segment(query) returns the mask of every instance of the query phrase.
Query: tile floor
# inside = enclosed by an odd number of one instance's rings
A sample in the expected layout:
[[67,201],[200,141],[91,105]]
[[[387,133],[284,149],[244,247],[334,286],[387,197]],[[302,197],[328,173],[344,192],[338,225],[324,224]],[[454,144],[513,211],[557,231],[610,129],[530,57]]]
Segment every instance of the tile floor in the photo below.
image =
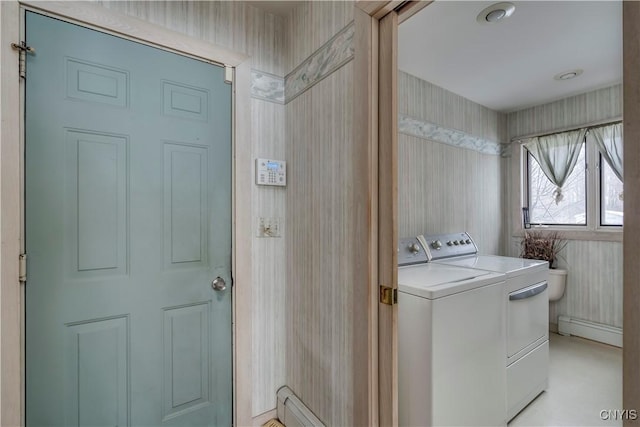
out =
[[600,411],[622,409],[622,349],[575,337],[566,337],[550,332],[550,350],[549,387],[509,423],[509,427],[532,426],[622,426],[622,420],[601,420]]

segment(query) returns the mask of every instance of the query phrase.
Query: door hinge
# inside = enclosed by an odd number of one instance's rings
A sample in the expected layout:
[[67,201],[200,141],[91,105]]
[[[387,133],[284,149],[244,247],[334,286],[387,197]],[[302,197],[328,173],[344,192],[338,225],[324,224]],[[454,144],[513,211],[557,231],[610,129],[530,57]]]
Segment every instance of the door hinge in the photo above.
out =
[[379,299],[381,303],[388,305],[393,305],[397,304],[397,290],[390,287],[380,285],[380,297]]
[[26,283],[27,265],[27,255],[23,253],[19,255],[19,281],[24,283],[25,281]]
[[15,50],[19,50],[19,74],[21,78],[26,79],[26,53],[35,53],[35,49],[30,46],[27,46],[25,41],[21,41],[20,43],[11,43],[11,47]]
[[225,66],[224,79],[225,83],[229,84],[233,84],[233,67],[226,65]]

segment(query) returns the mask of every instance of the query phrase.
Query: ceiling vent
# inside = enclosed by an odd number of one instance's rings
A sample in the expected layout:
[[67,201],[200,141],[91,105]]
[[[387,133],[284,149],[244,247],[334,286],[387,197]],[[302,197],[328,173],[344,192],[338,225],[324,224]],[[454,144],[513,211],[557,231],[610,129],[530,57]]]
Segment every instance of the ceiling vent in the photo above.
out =
[[554,76],[554,80],[561,81],[569,80],[574,78],[577,77],[583,73],[583,69],[575,69],[573,70],[567,71],[559,73]]
[[478,14],[476,19],[478,23],[485,24],[493,24],[511,16],[515,10],[515,4],[508,2],[500,2],[492,5],[484,9]]

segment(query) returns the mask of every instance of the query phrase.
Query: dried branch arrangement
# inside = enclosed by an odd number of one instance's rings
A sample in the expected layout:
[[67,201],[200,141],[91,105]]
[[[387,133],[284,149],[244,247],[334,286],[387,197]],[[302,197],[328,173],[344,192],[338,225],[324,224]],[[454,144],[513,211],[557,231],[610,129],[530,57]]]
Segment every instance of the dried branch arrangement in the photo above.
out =
[[561,251],[565,248],[567,243],[562,234],[556,231],[547,232],[537,231],[526,231],[521,241],[521,250],[520,257],[529,259],[544,260],[548,261],[550,268],[555,268],[555,263]]

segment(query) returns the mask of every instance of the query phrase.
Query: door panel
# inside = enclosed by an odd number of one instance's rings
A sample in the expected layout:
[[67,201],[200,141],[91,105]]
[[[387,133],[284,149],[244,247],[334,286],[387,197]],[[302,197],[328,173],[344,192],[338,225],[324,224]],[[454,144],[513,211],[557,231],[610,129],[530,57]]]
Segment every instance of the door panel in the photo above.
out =
[[208,370],[208,354],[207,349],[210,345],[208,330],[208,317],[209,309],[208,304],[197,304],[191,306],[171,308],[164,311],[164,368],[166,389],[163,398],[164,404],[163,413],[164,417],[173,417],[194,407],[205,404],[209,401],[208,393],[210,386]]
[[76,278],[126,274],[127,270],[128,250],[127,216],[128,208],[127,188],[128,184],[127,157],[128,138],[116,135],[67,129],[65,133],[66,147],[61,147],[66,153],[65,166],[67,178],[65,188],[67,193],[64,197],[67,202],[65,216],[68,220],[69,232],[69,240],[66,249],[71,251],[73,265],[67,266]]
[[208,207],[202,203],[207,200],[208,186],[208,170],[207,165],[208,151],[207,147],[196,147],[174,143],[164,143],[164,230],[165,263],[167,268],[171,268],[198,265],[206,265],[208,260],[207,249],[208,222],[205,214]]
[[27,11],[25,36],[38,53],[27,58],[25,150],[26,248],[29,258],[26,292],[26,425],[154,425],[231,425],[231,290],[213,291],[210,283],[218,275],[231,284],[231,87],[225,83],[222,68],[32,13]]
[[84,426],[93,425],[127,425],[128,389],[128,347],[129,337],[128,333],[129,319],[124,315],[123,317],[78,323],[67,326],[65,333],[65,349],[68,356],[65,368],[67,372],[65,388],[70,392],[66,397],[67,424]]

